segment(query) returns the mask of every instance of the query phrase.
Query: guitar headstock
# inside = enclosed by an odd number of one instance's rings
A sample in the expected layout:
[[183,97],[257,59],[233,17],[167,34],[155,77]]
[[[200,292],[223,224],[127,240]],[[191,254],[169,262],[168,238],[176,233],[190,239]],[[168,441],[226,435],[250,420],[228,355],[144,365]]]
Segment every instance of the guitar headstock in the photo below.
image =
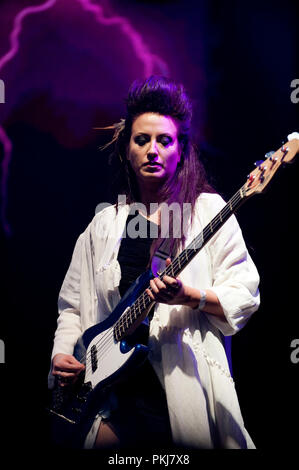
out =
[[248,197],[258,193],[262,193],[278,169],[282,164],[291,163],[299,151],[299,133],[294,133],[289,136],[290,140],[279,148],[276,152],[270,152],[267,159],[256,162],[256,169],[251,172],[247,177],[247,181],[243,187],[243,191],[244,197]]

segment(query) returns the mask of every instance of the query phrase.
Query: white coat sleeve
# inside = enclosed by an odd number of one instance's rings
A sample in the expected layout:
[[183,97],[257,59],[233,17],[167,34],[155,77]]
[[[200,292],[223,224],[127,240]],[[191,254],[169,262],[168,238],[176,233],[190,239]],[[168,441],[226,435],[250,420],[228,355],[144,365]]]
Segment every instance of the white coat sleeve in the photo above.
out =
[[73,353],[74,346],[77,340],[82,333],[80,314],[80,289],[81,271],[82,249],[82,245],[84,242],[84,234],[81,234],[78,239],[75,246],[71,262],[63,282],[58,299],[58,310],[59,314],[57,322],[57,328],[54,337],[54,343],[51,358],[53,358],[57,353],[69,354]]
[[[221,331],[226,336],[235,334],[238,331],[246,324],[252,314],[258,309],[260,303],[259,286],[259,274],[248,252],[238,223],[236,217],[232,215],[208,244],[208,248],[210,253],[213,283],[211,289],[217,296],[223,309],[227,321],[223,321],[215,315],[205,313],[209,321]],[[223,207],[224,201],[218,196],[217,206],[219,210]]]

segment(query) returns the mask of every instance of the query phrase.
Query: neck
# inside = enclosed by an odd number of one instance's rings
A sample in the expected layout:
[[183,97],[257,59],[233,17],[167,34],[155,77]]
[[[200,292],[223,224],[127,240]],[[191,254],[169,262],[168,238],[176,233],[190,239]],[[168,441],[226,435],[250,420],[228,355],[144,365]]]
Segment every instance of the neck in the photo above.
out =
[[144,204],[148,211],[150,208],[150,204],[152,203],[156,203],[160,204],[162,201],[160,188],[158,185],[156,186],[151,185],[150,187],[143,186],[142,189],[139,185],[140,201],[143,205]]

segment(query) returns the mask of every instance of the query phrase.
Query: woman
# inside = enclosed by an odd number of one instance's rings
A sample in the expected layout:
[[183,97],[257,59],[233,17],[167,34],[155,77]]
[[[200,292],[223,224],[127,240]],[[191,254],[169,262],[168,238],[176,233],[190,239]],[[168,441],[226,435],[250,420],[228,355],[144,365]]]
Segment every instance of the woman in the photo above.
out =
[[[85,447],[126,446],[140,441],[149,445],[178,445],[194,448],[254,448],[253,442],[245,429],[226,355],[224,337],[228,337],[243,327],[251,315],[259,306],[258,273],[247,251],[236,218],[232,216],[181,273],[179,277],[167,276],[152,279],[146,293],[155,304],[150,313],[148,345],[150,350],[148,361],[135,374],[116,386],[101,408],[85,440]],[[98,213],[78,240],[59,297],[59,315],[52,356],[52,373],[49,377],[59,376],[62,382],[73,381],[84,367],[72,355],[75,342],[87,328],[107,318],[133,281],[150,265],[159,273],[165,266],[158,253],[166,253],[166,265],[171,264],[171,259],[193,240],[225,204],[207,183],[204,171],[190,138],[192,107],[183,87],[166,78],[153,76],[143,82],[134,82],[128,93],[126,119],[116,126],[113,141],[113,155],[119,158],[121,167],[119,187],[126,196],[126,202],[107,207]],[[163,202],[168,206],[176,203],[176,211],[171,211],[168,234],[162,230]],[[146,217],[147,235],[157,230],[157,237],[132,237],[132,227],[143,226]],[[137,217],[132,207],[132,203],[139,203]],[[190,209],[187,224],[184,216],[186,207]]]

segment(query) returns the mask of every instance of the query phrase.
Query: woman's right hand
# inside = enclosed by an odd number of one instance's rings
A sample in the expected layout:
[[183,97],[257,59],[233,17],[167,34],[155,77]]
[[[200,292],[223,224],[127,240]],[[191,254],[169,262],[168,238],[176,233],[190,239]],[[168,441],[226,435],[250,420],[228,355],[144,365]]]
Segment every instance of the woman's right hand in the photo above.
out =
[[74,356],[66,354],[59,353],[54,356],[52,360],[52,374],[57,377],[61,386],[67,385],[69,384],[73,384],[76,380],[81,371],[85,368],[84,364],[80,363]]

